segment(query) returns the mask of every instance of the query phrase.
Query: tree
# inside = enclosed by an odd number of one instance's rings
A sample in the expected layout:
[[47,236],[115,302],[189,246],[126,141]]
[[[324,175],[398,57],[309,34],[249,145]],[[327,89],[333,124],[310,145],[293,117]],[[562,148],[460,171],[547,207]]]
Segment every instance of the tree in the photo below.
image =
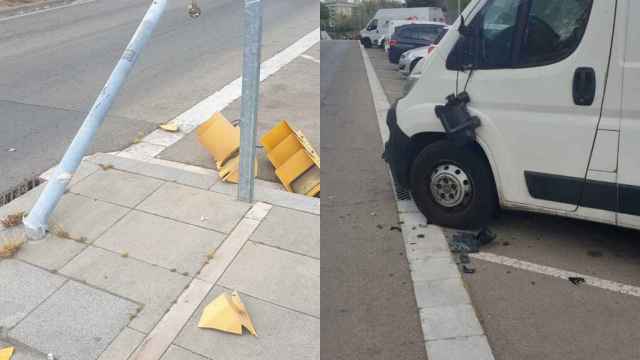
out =
[[320,3],[320,19],[323,20],[329,20],[330,15],[329,8],[324,3]]

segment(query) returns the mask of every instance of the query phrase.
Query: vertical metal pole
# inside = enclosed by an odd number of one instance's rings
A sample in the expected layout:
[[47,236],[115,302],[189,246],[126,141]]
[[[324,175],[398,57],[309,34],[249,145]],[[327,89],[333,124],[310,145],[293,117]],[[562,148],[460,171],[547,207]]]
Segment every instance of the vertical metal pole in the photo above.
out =
[[48,224],[48,218],[64,193],[66,185],[71,179],[97,132],[113,102],[145,45],[148,41],[166,7],[166,0],[154,0],[149,8],[120,59],[73,140],[36,203],[24,220],[26,236],[31,240],[38,240],[44,238]]
[[460,17],[461,13],[461,0],[458,0],[458,17]]
[[254,182],[255,172],[254,166],[256,155],[257,121],[257,116],[259,96],[262,23],[262,0],[245,0],[245,25],[243,71],[240,129],[240,162],[239,166],[240,176],[238,187],[238,200],[252,203],[254,194]]

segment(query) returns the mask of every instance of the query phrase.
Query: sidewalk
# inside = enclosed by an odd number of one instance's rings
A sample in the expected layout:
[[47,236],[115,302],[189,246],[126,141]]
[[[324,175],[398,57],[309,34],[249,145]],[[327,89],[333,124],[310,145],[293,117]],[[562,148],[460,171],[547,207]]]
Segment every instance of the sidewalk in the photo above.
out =
[[[52,233],[42,242],[26,244],[12,259],[0,260],[0,346],[11,345],[17,347],[13,360],[44,359],[51,352],[60,360],[82,359],[125,360],[144,342],[135,359],[319,359],[319,200],[277,190],[278,184],[257,182],[256,201],[253,205],[235,201],[235,185],[220,183],[214,170],[186,171],[182,165],[147,163],[105,154],[98,154],[85,160],[51,219]],[[226,290],[238,290],[256,326],[258,337],[233,335],[196,327],[202,308],[217,295]],[[0,216],[31,208],[43,185],[0,209]]]

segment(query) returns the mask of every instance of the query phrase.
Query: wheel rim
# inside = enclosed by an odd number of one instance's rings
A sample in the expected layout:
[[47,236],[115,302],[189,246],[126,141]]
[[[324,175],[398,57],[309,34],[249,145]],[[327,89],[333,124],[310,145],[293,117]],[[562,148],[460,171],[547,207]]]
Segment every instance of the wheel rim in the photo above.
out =
[[472,184],[470,179],[466,173],[459,167],[453,164],[445,163],[436,167],[431,175],[430,182],[430,187],[432,195],[435,201],[440,205],[447,208],[454,208],[461,205],[471,198],[472,190]]

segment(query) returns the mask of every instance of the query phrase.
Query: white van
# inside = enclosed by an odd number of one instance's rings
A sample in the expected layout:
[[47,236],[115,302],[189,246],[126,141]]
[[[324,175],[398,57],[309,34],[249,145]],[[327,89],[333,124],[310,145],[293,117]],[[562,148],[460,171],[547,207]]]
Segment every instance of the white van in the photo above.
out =
[[486,224],[498,206],[578,218],[640,229],[640,24],[632,15],[640,13],[640,0],[475,0],[464,10],[464,21],[458,20],[440,43],[437,51],[425,62],[422,76],[409,93],[395,104],[389,112],[387,122],[391,134],[385,150],[385,156],[399,185],[409,188],[418,207],[432,223],[459,228],[478,228]]
[[416,20],[440,22],[445,22],[445,17],[441,8],[437,7],[423,7],[421,8],[399,8],[379,9],[364,29],[360,31],[360,41],[364,47],[368,48],[372,46],[383,46],[388,29],[389,22],[393,20]]

